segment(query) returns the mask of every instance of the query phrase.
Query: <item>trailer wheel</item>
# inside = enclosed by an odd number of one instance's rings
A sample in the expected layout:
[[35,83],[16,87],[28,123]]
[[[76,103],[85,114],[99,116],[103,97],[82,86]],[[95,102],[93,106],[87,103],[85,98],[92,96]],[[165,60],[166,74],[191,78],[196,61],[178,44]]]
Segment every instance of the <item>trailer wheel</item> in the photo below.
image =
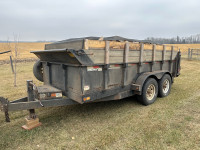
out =
[[143,86],[142,93],[141,95],[138,95],[138,99],[142,104],[146,106],[151,104],[154,103],[157,97],[158,93],[158,84],[156,80],[152,78],[148,78],[145,82]]
[[37,60],[33,67],[33,73],[36,78],[40,81],[43,82],[43,71],[42,62],[39,60]]
[[170,75],[166,74],[165,74],[158,83],[159,89],[158,88],[159,92],[159,95],[158,93],[159,97],[164,97],[168,96],[171,90],[171,85],[172,81]]

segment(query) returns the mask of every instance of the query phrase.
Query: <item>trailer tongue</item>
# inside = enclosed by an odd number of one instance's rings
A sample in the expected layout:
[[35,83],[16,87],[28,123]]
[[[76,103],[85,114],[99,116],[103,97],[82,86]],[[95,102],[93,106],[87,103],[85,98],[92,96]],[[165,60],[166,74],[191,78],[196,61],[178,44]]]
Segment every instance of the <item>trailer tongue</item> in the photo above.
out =
[[27,97],[16,100],[10,102],[4,98],[0,98],[2,109],[5,113],[6,121],[10,121],[8,111],[29,110],[30,116],[26,119],[27,123],[23,128],[29,130],[41,124],[35,113],[34,109],[42,107],[50,107],[61,106],[111,100],[117,100],[136,95],[138,95],[139,100],[145,105],[151,104],[155,101],[158,94],[162,97],[168,96],[173,80],[180,74],[180,53],[177,48],[163,45],[159,45],[118,37],[99,38],[89,37],[86,38],[72,39],[46,45],[43,51],[32,51],[40,60],[34,66],[34,73],[37,79],[44,82],[44,86],[38,86],[34,85],[33,81],[27,81]]

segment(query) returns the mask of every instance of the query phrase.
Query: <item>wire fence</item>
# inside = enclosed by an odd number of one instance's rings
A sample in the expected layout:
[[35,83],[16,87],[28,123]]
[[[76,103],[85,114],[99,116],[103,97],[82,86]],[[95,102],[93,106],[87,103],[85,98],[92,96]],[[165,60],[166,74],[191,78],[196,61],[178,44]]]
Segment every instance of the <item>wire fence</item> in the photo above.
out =
[[200,49],[190,49],[189,47],[188,52],[188,60],[200,60]]

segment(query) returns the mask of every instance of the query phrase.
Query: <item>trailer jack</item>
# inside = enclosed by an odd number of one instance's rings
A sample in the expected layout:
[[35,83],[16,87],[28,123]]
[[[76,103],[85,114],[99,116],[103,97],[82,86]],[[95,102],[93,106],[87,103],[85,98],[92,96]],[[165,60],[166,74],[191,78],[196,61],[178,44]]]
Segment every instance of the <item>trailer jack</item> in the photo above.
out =
[[35,111],[34,109],[30,109],[29,112],[29,116],[25,118],[26,122],[26,124],[21,127],[26,130],[30,130],[34,128],[43,125],[41,124],[43,123],[39,122],[39,118],[36,116]]
[[[39,118],[37,117],[35,113],[35,109],[31,109],[27,110],[29,111],[29,116],[25,118],[26,122],[26,124],[21,127],[26,130],[30,130],[34,128],[43,125],[41,124],[43,123],[39,122]],[[32,80],[27,80],[27,93],[28,95],[27,100],[30,101],[34,101],[34,96],[35,98],[34,92],[34,88],[36,88],[36,86],[34,85]]]

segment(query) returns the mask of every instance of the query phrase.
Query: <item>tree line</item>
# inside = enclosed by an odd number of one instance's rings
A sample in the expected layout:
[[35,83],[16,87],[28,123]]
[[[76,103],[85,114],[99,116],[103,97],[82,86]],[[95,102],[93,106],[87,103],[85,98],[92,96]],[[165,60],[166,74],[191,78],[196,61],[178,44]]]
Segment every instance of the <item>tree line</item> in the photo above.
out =
[[195,44],[200,43],[200,34],[196,34],[198,35],[194,35],[187,37],[179,37],[179,36],[171,38],[161,38],[149,37],[145,39],[145,40],[149,41],[153,43],[164,44]]

